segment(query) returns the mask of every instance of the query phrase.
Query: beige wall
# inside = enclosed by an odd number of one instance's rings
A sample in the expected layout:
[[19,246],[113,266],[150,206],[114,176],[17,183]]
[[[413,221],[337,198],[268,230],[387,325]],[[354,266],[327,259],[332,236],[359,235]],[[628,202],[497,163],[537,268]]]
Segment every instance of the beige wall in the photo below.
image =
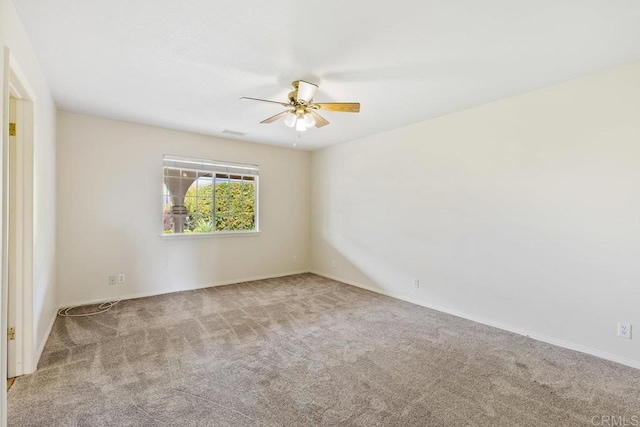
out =
[[[137,295],[149,295],[309,270],[309,182],[310,154],[306,152],[204,136],[128,123],[60,112],[58,118],[58,200],[59,304],[64,305]],[[211,236],[178,240],[161,239],[162,221],[162,160],[164,154],[254,164],[260,166],[260,235],[236,237]],[[126,284],[108,285],[108,275],[126,273]],[[297,263],[291,261],[296,255]]]
[[[561,85],[314,152],[312,156],[312,250],[313,270],[421,304],[640,367],[640,339],[625,340],[616,336],[617,321],[632,322],[640,332],[640,131],[640,64],[605,72]],[[420,288],[413,287],[414,278],[420,278]]]
[[[48,336],[48,332],[56,313],[56,260],[55,255],[56,225],[56,153],[55,144],[56,108],[49,89],[29,41],[11,1],[0,0],[0,46],[8,47],[35,94],[34,141],[34,166],[35,170],[34,191],[34,232],[35,236],[34,255],[34,280],[35,340],[33,344],[36,351],[42,348]],[[2,93],[0,94],[3,98],[8,94]]]

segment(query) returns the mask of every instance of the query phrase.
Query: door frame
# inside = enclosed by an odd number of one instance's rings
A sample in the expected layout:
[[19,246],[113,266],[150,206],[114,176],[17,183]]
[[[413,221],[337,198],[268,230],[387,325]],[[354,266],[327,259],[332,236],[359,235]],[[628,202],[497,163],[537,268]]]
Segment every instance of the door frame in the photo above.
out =
[[[34,291],[33,287],[34,269],[34,118],[35,97],[24,75],[14,58],[10,55],[9,97],[15,100],[16,127],[15,162],[15,175],[10,167],[7,174],[16,180],[8,179],[7,185],[12,184],[13,196],[8,191],[7,200],[11,197],[13,205],[9,204],[6,211],[8,221],[13,219],[15,223],[8,225],[14,230],[16,247],[8,246],[9,252],[7,252],[9,281],[8,282],[8,312],[14,320],[15,325],[7,324],[16,328],[13,358],[8,358],[8,374],[18,376],[34,372],[34,351],[36,347],[36,340],[34,317]],[[12,164],[9,156],[5,165]]]
[[16,320],[16,332],[21,338],[21,351],[20,364],[15,371],[25,374],[34,372],[35,341],[36,337],[34,315],[34,247],[35,231],[33,218],[34,208],[34,169],[35,105],[36,99],[28,81],[8,47],[4,46],[0,56],[1,87],[0,92],[1,131],[0,136],[0,196],[1,201],[0,218],[1,230],[0,261],[0,380],[0,427],[6,426],[7,402],[6,398],[7,358],[8,299],[9,235],[9,182],[8,177],[9,155],[9,103],[10,97],[16,98],[21,106],[16,109],[19,121],[17,127],[20,137],[21,154],[16,171],[20,189],[16,199],[21,207],[21,215],[17,219],[20,223],[20,235],[16,238],[22,241],[22,248],[17,254],[21,264],[18,272],[22,279],[16,283],[15,299],[11,304],[19,303],[15,307],[20,315]]
[[6,426],[7,420],[7,392],[6,388],[7,368],[7,324],[8,320],[7,313],[8,279],[6,249],[8,237],[6,231],[5,201],[6,197],[5,191],[6,173],[5,162],[6,158],[5,149],[8,145],[9,133],[8,125],[10,62],[10,53],[8,48],[4,47],[0,56],[1,83],[0,94],[1,98],[0,103],[1,119],[0,148],[0,207],[0,222],[1,228],[0,235],[0,340],[0,379],[2,383],[0,387],[0,427]]

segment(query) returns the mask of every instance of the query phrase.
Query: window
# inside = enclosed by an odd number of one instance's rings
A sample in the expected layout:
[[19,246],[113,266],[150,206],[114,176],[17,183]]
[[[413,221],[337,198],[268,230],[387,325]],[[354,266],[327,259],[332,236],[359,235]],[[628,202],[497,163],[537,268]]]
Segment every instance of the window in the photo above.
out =
[[258,232],[258,166],[208,160],[194,159],[165,155],[163,161],[163,234],[225,233]]

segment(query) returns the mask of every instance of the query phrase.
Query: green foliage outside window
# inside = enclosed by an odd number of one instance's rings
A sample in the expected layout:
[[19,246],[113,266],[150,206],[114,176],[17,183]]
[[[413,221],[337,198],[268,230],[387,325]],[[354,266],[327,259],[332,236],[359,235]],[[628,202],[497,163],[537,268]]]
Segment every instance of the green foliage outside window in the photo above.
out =
[[[215,188],[215,231],[255,230],[255,191],[253,181],[227,180],[221,181],[216,179]],[[212,232],[214,227],[213,202],[213,185],[209,184],[202,185],[192,185],[185,194],[185,206],[190,214],[185,222],[184,233],[205,233]]]

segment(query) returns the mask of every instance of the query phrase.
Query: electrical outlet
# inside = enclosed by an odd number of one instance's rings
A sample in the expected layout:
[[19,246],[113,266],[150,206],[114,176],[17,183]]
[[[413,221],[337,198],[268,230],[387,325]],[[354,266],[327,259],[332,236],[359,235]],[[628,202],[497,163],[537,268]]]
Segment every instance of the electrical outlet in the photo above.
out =
[[618,328],[617,333],[618,331],[618,336],[628,339],[632,339],[631,338],[632,325],[627,323],[622,323],[618,322]]
[[336,264],[335,260],[332,260],[331,263],[331,267],[335,269],[336,268]]
[[122,273],[118,275],[118,283],[125,283],[125,275],[126,274]]
[[292,263],[295,264],[297,263],[297,258],[298,257],[294,256],[292,258]]
[[418,279],[414,279],[414,286],[415,288],[419,288],[420,284],[420,280]]
[[117,281],[117,277],[115,276],[108,276],[108,284],[111,285],[115,285]]

